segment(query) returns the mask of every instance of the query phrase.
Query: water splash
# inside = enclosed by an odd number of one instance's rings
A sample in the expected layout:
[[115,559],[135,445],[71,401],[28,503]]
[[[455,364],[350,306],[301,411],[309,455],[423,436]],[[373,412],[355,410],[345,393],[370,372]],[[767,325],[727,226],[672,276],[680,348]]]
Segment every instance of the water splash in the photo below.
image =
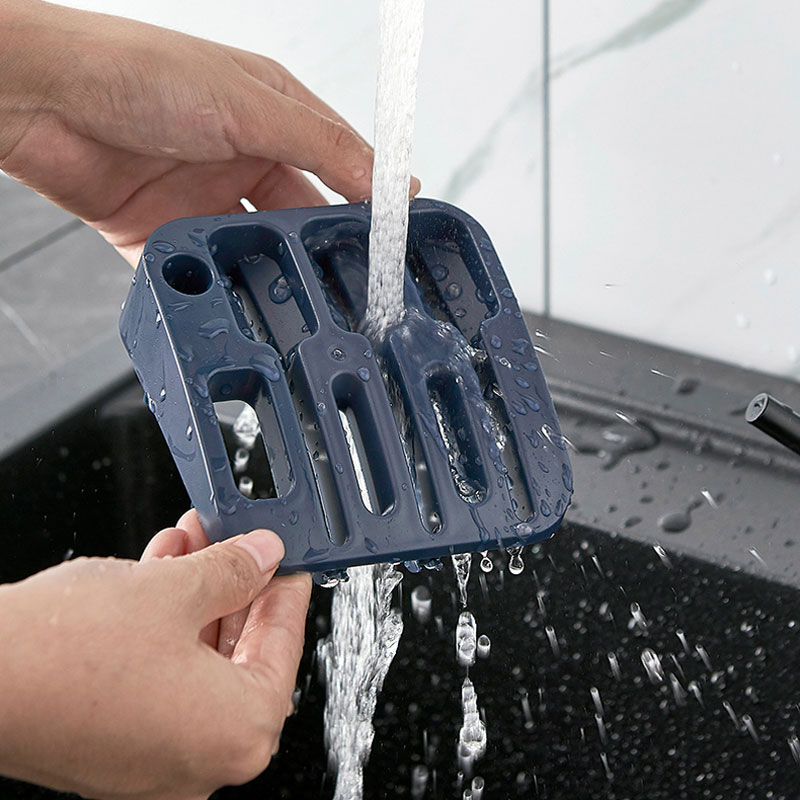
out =
[[485,752],[487,740],[486,728],[480,717],[477,706],[477,695],[471,680],[467,676],[462,685],[463,724],[459,732],[459,743],[458,752],[460,768],[465,775],[470,775],[474,764]]
[[391,606],[392,591],[403,578],[391,565],[370,565],[350,569],[350,580],[336,587],[331,610],[332,633],[318,643],[317,652],[327,690],[324,718],[326,740],[331,768],[338,773],[334,800],[361,800],[363,793],[363,768],[370,751],[374,735],[372,722],[380,689],[398,646],[403,627],[401,611]]
[[460,665],[468,667],[473,665],[475,662],[477,647],[477,631],[475,617],[468,611],[464,611],[459,616],[456,631],[456,652],[457,660]]
[[460,600],[462,607],[466,607],[467,601],[468,581],[471,569],[472,557],[472,553],[465,553],[461,554],[455,554],[451,557],[459,591]]

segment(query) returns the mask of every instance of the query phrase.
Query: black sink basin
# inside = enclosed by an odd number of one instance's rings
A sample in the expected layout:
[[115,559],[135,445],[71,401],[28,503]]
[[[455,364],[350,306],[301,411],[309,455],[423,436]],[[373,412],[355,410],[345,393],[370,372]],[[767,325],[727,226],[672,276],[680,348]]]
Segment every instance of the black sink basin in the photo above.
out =
[[[486,576],[474,564],[468,597],[479,631],[491,637],[491,653],[470,670],[487,726],[488,750],[474,771],[486,780],[485,798],[795,798],[800,781],[800,676],[800,599],[796,550],[799,469],[790,456],[740,423],[734,412],[761,388],[800,406],[800,393],[794,384],[560,324],[531,318],[550,338],[546,348],[559,361],[543,358],[566,436],[575,443],[576,503],[555,538],[525,553],[525,572],[513,577],[500,556]],[[6,456],[0,464],[3,517],[11,522],[0,537],[0,580],[15,580],[77,554],[137,556],[155,530],[174,523],[188,502],[156,425],[133,381],[114,389]],[[365,798],[411,798],[411,770],[424,763],[430,773],[424,798],[459,798],[456,740],[461,722],[460,689],[466,671],[456,663],[454,633],[459,606],[452,573],[405,575],[396,599],[404,608],[405,631],[377,707],[375,743],[365,776]],[[327,632],[330,591],[315,590],[298,684],[302,691],[299,712],[287,722],[280,755],[260,778],[244,787],[221,790],[215,798],[330,798],[334,779],[326,770],[322,728],[324,692],[317,679],[313,644]],[[410,590],[422,582],[432,590],[432,618],[423,625],[410,613]],[[1,781],[1,797],[51,797],[57,794],[14,781]],[[651,367],[676,380],[700,376],[696,383],[653,385]],[[670,513],[688,513],[689,525],[672,532],[663,519]],[[600,351],[621,362],[611,370]]]

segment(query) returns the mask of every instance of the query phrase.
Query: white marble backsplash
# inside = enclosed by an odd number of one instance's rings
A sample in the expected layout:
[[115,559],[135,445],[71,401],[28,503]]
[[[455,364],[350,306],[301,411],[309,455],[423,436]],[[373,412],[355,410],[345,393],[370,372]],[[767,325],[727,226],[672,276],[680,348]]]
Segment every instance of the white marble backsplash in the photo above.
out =
[[[800,374],[800,329],[795,308],[800,298],[800,271],[793,266],[800,240],[800,105],[800,52],[794,42],[800,7],[789,0],[550,0],[551,101],[550,114],[551,307],[554,316],[781,374]],[[542,2],[430,0],[426,12],[413,169],[423,182],[423,195],[442,197],[468,210],[488,229],[523,305],[535,311],[543,308]],[[377,0],[322,3],[317,0],[230,0],[225,5],[202,0],[189,4],[147,0],[73,0],[72,5],[136,17],[267,54],[279,60],[371,137],[377,38]]]

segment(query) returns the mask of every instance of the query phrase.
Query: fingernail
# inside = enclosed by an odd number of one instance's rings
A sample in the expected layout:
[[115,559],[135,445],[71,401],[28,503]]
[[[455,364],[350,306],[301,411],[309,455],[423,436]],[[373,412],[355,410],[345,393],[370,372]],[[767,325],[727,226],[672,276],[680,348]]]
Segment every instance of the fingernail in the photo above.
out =
[[273,532],[266,530],[255,530],[236,540],[234,544],[242,548],[252,556],[262,573],[266,573],[274,569],[280,562],[284,555],[284,547],[280,538]]
[[410,192],[412,196],[416,196],[420,192],[421,188],[421,181],[417,177],[412,175],[410,183]]

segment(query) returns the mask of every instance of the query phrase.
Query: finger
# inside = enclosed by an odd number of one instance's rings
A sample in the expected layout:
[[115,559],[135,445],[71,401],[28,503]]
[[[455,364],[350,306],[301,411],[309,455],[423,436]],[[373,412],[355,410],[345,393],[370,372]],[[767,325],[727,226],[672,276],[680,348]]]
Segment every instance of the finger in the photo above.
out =
[[[208,546],[208,541],[197,516],[196,511],[192,510],[183,515],[175,528],[165,529],[156,534],[147,546],[139,561],[144,562],[158,558],[183,556]],[[219,622],[213,621],[200,632],[199,638],[203,643],[216,648],[219,636]]]
[[314,93],[281,64],[268,57],[245,51],[230,48],[235,59],[249,74],[281,93],[302,103],[326,117],[339,123],[350,129],[367,147],[369,144],[352,125],[337,112]]
[[298,169],[284,164],[278,164],[264,175],[252,190],[248,192],[247,197],[258,210],[289,208],[297,208],[327,205],[326,200],[322,195]]
[[[231,48],[234,52],[234,56],[243,68],[252,75],[286,96],[303,104],[322,115],[348,128],[367,147],[371,147],[364,137],[343,117],[308,88],[281,64],[267,57]],[[411,198],[416,197],[421,189],[421,181],[412,174],[409,194]],[[264,205],[263,208],[281,208],[290,206],[274,206]],[[306,205],[319,205],[322,203],[309,203]]]
[[250,611],[251,605],[223,618],[219,623],[219,630],[217,644],[217,649],[219,653],[227,658],[231,657],[234,651]]
[[354,202],[370,196],[373,152],[352,129],[265,85],[254,78],[251,83],[243,91],[242,101],[237,107],[237,117],[229,134],[231,142],[237,151],[247,156],[277,161],[315,173],[329,187]]
[[258,530],[245,535],[221,542],[194,553],[172,561],[165,565],[170,574],[164,578],[170,581],[176,601],[186,612],[191,624],[201,628],[209,623],[246,607],[269,582],[284,554],[283,543],[273,531]]
[[200,521],[196,510],[193,508],[183,514],[177,522],[176,527],[185,530],[187,537],[187,554],[203,549],[209,545],[209,541]]
[[[185,549],[183,554],[190,554],[208,546],[209,542],[195,509],[190,509],[181,516],[176,527],[184,530],[184,543]],[[216,649],[219,639],[220,621],[214,620],[202,629],[199,635],[199,640],[208,646]]]
[[187,541],[186,543],[187,532],[179,527],[164,529],[155,534],[145,548],[139,560],[143,562],[156,558],[175,557],[187,554]]
[[306,615],[308,610],[311,588],[310,574],[303,573],[275,578],[254,601],[231,660],[252,672],[262,686],[271,687],[276,694],[276,713],[283,718],[295,687],[298,667],[303,648]]

